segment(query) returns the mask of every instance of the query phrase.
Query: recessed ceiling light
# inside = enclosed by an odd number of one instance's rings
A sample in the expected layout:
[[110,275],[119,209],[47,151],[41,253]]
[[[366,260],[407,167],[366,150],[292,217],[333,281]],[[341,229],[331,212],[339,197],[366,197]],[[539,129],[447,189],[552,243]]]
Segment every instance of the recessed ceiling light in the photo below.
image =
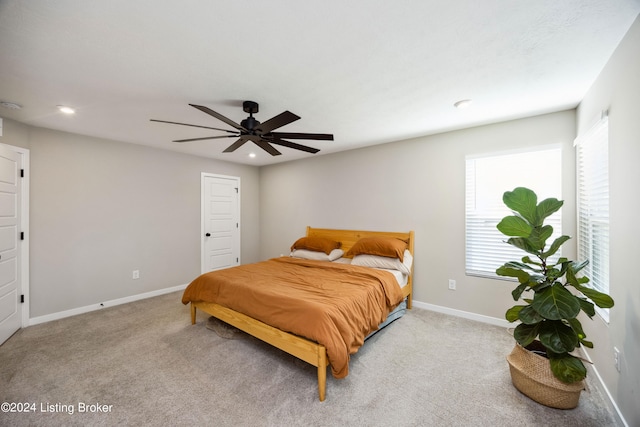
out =
[[9,109],[18,110],[22,108],[22,106],[18,104],[11,102],[1,101],[0,104],[1,106]]
[[59,111],[65,114],[75,114],[75,109],[67,106],[62,105],[58,105],[57,107]]
[[249,154],[250,159],[251,158],[255,158],[256,156],[256,154],[252,152],[252,153]]
[[466,108],[471,104],[472,100],[468,99],[464,99],[456,102],[452,105],[458,109],[462,109]]

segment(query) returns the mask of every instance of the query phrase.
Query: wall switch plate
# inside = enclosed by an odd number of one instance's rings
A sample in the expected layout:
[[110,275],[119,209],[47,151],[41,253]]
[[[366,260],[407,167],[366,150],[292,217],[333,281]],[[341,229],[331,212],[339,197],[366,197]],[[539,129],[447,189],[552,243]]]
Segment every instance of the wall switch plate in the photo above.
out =
[[140,274],[139,270],[134,270],[132,274],[132,279],[138,279],[140,278]]
[[456,290],[456,280],[452,279],[449,279],[448,282],[448,289],[451,290]]

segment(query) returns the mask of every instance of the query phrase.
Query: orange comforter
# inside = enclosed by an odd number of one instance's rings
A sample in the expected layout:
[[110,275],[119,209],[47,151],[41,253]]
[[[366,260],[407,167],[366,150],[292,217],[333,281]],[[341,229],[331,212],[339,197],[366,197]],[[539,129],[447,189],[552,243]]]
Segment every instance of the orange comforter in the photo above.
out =
[[348,375],[349,355],[354,353],[364,344],[364,338],[384,321],[392,309],[403,300],[402,291],[391,273],[370,268],[322,261],[310,261],[286,257],[282,257],[203,274],[195,279],[185,290],[182,301],[185,305],[191,302],[213,302],[244,314],[284,331],[307,338],[325,346],[334,378],[342,378]]

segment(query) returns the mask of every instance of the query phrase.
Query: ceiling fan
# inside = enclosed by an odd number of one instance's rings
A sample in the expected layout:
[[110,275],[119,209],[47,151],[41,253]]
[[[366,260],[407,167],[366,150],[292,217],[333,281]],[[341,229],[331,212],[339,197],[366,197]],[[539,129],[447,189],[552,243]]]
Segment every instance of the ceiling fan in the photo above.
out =
[[214,136],[176,140],[172,141],[180,143],[203,140],[235,137],[239,139],[225,149],[225,153],[233,152],[247,142],[251,141],[273,156],[282,155],[272,144],[278,145],[311,153],[316,153],[321,150],[282,139],[333,140],[333,134],[273,132],[274,130],[300,119],[296,114],[286,111],[262,123],[252,116],[259,111],[258,103],[251,101],[243,101],[243,111],[249,113],[249,117],[243,120],[239,124],[205,106],[190,104],[189,105],[220,120],[236,129],[235,131],[204,126],[182,123],[152,119],[150,121],[217,130],[229,133],[231,135]]

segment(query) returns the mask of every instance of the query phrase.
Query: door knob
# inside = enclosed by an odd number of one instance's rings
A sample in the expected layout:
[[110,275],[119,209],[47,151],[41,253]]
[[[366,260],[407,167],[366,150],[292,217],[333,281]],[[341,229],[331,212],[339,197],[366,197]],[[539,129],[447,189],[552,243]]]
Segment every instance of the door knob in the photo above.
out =
[[205,235],[206,237],[210,237],[212,235],[210,233],[206,233]]

